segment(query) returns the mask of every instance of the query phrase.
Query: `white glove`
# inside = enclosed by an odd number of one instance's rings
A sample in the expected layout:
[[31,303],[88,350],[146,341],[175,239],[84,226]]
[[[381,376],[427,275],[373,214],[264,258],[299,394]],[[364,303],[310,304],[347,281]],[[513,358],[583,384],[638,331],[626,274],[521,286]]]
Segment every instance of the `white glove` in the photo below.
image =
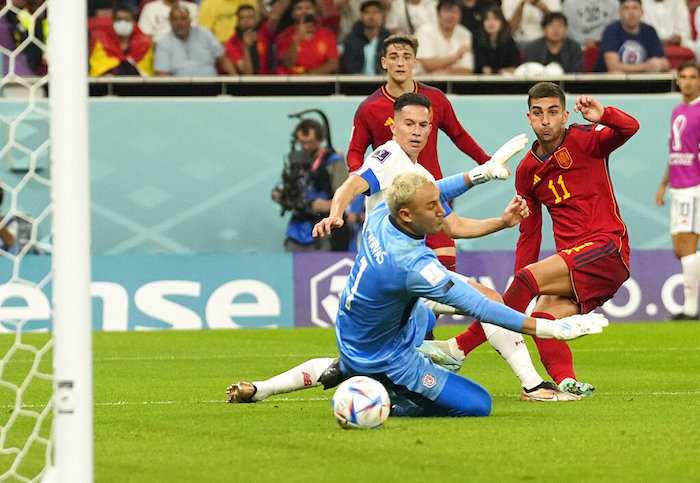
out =
[[489,161],[467,172],[473,185],[481,184],[487,181],[495,179],[504,180],[509,176],[510,172],[506,165],[509,159],[523,149],[528,143],[528,139],[525,134],[521,134],[508,141],[496,151]]
[[578,314],[555,320],[536,318],[536,336],[545,339],[572,340],[590,334],[602,333],[604,327],[610,325],[607,319],[603,314],[593,313],[586,314]]

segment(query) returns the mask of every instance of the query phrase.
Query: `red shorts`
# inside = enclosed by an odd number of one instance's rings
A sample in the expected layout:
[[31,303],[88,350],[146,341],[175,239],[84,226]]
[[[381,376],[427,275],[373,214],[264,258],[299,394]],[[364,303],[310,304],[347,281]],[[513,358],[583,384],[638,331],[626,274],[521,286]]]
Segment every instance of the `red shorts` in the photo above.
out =
[[581,306],[581,313],[587,313],[600,306],[612,297],[629,276],[629,268],[622,258],[616,245],[609,240],[584,243],[576,247],[558,252],[568,266],[575,296],[572,300]]
[[426,235],[426,245],[433,250],[438,248],[451,247],[455,248],[455,244],[454,240],[449,237],[442,231],[434,235]]

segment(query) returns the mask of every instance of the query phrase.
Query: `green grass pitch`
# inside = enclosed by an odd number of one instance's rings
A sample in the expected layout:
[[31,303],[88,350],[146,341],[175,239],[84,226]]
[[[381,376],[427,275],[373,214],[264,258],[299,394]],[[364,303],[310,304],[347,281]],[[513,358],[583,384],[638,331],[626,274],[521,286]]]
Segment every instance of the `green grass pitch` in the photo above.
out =
[[[520,403],[518,382],[501,358],[485,344],[470,355],[460,373],[484,385],[493,396],[493,414],[486,418],[391,418],[379,430],[341,430],[329,409],[332,392],[316,388],[271,398],[258,404],[224,404],[225,387],[234,381],[264,379],[315,356],[335,356],[334,333],[329,329],[244,330],[227,331],[94,333],[95,475],[96,482],[413,481],[700,481],[700,327],[699,323],[615,323],[602,334],[571,342],[579,379],[595,384],[596,396],[572,403]],[[31,365],[28,351],[19,351],[3,367],[3,380],[17,379]],[[38,381],[27,392],[23,403],[30,405],[46,397],[49,382]],[[15,394],[0,386],[1,425],[7,424]],[[20,418],[8,435],[8,443],[19,440],[28,423]],[[33,451],[22,468],[28,476],[38,465],[40,451]],[[436,336],[446,339],[465,328],[460,326],[440,326]],[[0,355],[5,353],[14,337],[1,336]],[[0,455],[0,476],[11,462],[9,455]],[[544,375],[531,340],[527,341],[540,373]],[[30,342],[46,335],[24,336]]]

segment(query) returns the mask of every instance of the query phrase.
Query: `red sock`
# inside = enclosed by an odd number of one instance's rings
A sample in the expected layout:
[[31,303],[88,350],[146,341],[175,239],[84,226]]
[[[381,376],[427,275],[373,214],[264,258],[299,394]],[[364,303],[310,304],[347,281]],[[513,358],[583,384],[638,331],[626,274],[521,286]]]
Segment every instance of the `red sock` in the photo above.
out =
[[456,256],[453,256],[441,255],[437,257],[441,264],[442,264],[449,270],[455,272],[456,270]]
[[510,286],[503,296],[504,304],[516,310],[522,312],[526,310],[532,299],[539,294],[539,288],[537,282],[531,272],[526,268],[522,268],[515,273],[514,279]]
[[467,330],[455,338],[459,348],[467,355],[469,353],[474,349],[486,341],[487,339],[482,327],[479,321],[474,321]]
[[[573,357],[567,342],[554,339],[542,339],[532,336],[537,346],[540,356],[540,360],[550,376],[558,384],[564,379],[569,377],[576,379],[573,366]],[[554,320],[555,317],[546,313],[537,312],[532,314],[532,317]]]

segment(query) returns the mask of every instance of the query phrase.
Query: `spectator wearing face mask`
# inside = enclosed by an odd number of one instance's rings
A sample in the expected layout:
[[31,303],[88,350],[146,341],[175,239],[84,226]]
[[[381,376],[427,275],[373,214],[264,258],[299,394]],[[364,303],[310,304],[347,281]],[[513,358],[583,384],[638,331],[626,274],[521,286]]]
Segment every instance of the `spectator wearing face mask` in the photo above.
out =
[[153,75],[153,51],[150,45],[150,38],[137,28],[135,13],[129,5],[120,5],[114,8],[112,25],[105,28],[92,30],[90,42],[90,76],[117,75],[149,76]]

